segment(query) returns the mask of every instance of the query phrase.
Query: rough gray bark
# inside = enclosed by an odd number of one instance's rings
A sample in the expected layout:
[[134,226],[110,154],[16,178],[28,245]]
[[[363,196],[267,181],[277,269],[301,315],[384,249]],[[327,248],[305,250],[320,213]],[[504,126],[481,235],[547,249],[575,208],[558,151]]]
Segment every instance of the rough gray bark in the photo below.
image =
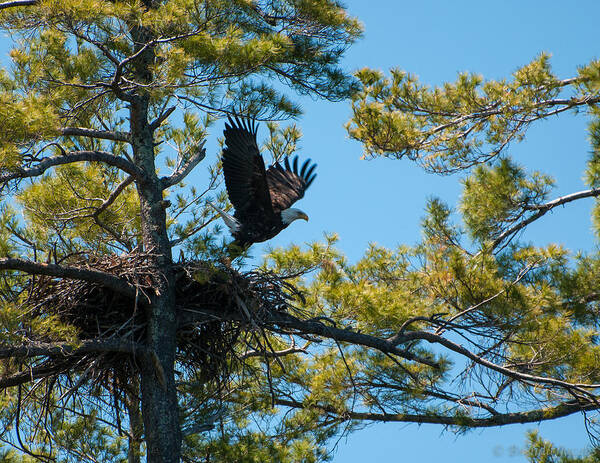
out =
[[[177,397],[174,376],[174,366],[176,342],[176,320],[171,248],[167,233],[165,203],[162,197],[162,184],[156,173],[153,130],[148,120],[149,96],[140,88],[131,98],[129,116],[134,165],[147,174],[146,181],[136,182],[140,203],[143,245],[150,254],[150,264],[154,271],[153,283],[154,293],[150,295],[151,301],[148,307],[147,320],[146,345],[149,353],[139,358],[141,386],[141,403],[147,449],[147,462],[152,463],[176,463],[180,461],[181,435]],[[149,47],[139,55],[135,68],[135,79],[139,82],[148,82],[151,78],[149,67],[154,59],[154,51]],[[151,39],[148,30],[141,27],[132,27],[132,38],[139,48]]]

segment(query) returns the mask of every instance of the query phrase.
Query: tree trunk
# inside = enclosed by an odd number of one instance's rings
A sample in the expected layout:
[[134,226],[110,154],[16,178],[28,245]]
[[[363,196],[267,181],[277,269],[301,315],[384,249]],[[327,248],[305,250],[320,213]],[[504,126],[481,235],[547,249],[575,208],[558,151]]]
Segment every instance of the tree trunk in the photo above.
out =
[[[151,300],[146,317],[146,343],[149,353],[138,358],[140,368],[142,411],[147,451],[147,462],[152,463],[180,463],[181,435],[177,397],[174,376],[174,367],[176,343],[176,320],[174,286],[171,251],[166,224],[166,205],[162,195],[162,187],[156,173],[153,130],[148,122],[149,96],[142,88],[130,97],[129,112],[134,164],[145,172],[148,180],[136,183],[140,204],[143,249],[150,254],[149,263],[153,271],[153,293],[149,295]],[[154,60],[154,50],[149,46],[135,62],[134,73],[137,82],[148,82],[152,79],[150,67]],[[145,27],[134,26],[131,30],[133,40],[138,50],[153,38]]]
[[142,410],[149,463],[158,463],[179,462],[181,439],[177,398],[174,377],[174,368],[176,341],[176,316],[171,251],[166,228],[166,212],[159,180],[155,173],[153,137],[147,119],[147,98],[139,97],[130,105],[134,154],[134,162],[148,174],[151,179],[146,183],[138,182],[137,187],[140,200],[143,247],[150,255],[150,265],[153,271],[153,292],[147,314],[146,343],[149,353],[139,359],[141,383]]

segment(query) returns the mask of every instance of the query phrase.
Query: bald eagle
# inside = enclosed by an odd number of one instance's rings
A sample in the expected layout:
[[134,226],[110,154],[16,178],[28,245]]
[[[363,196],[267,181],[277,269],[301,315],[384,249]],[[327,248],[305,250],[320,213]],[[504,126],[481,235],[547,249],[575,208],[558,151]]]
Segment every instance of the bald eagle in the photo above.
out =
[[297,219],[308,220],[308,216],[301,210],[289,207],[304,196],[305,190],[314,182],[316,164],[310,165],[310,158],[298,170],[298,157],[291,164],[286,157],[282,166],[278,161],[266,169],[257,144],[257,123],[253,120],[229,117],[224,129],[225,145],[222,157],[223,170],[228,197],[235,210],[233,217],[214,205],[235,239],[232,244],[242,249],[246,249],[254,243],[265,241],[275,236]]

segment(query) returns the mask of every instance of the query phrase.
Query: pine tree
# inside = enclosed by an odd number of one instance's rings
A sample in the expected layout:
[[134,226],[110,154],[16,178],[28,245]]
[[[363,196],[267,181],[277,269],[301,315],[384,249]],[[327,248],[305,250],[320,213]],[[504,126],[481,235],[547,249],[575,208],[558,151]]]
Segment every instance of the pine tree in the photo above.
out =
[[[330,438],[369,422],[434,423],[463,432],[471,428],[535,422],[598,409],[597,278],[598,255],[573,254],[557,245],[538,247],[517,240],[518,233],[553,208],[586,197],[598,197],[598,62],[583,66],[573,79],[560,80],[552,74],[547,56],[540,57],[505,81],[487,81],[470,74],[435,90],[420,85],[415,77],[394,69],[389,79],[371,69],[358,72],[359,86],[337,67],[344,51],[360,33],[360,25],[332,0],[172,0],[166,1],[18,0],[0,4],[2,27],[21,41],[12,53],[13,69],[0,75],[0,182],[2,198],[0,221],[1,370],[3,441],[21,448],[21,455],[5,450],[4,461],[138,461],[146,454],[148,461],[326,461]],[[366,156],[408,157],[434,172],[467,172],[459,211],[464,225],[440,198],[429,201],[421,244],[391,250],[373,245],[357,263],[349,263],[330,235],[324,243],[274,250],[255,272],[233,267],[223,257],[208,197],[227,207],[225,196],[219,192],[219,163],[209,166],[202,189],[182,183],[208,157],[203,143],[214,119],[235,112],[266,120],[299,114],[299,107],[282,92],[287,89],[331,100],[353,97],[354,116],[349,126],[350,135],[364,143]],[[549,201],[553,180],[543,173],[529,172],[508,156],[509,143],[523,140],[528,125],[555,114],[587,110],[594,150],[588,165],[589,190]],[[299,136],[298,130],[271,125],[266,147],[276,157],[290,155]],[[567,454],[531,437],[531,457]]]
[[[186,177],[205,157],[204,140],[209,122],[222,115],[239,113],[261,118],[297,116],[300,108],[284,94],[284,88],[334,101],[348,96],[354,81],[337,67],[340,56],[360,33],[360,25],[333,1],[170,0],[166,1],[43,0],[0,3],[1,26],[19,42],[12,51],[13,69],[0,75],[0,115],[4,123],[0,135],[0,183],[3,195],[0,267],[3,271],[3,357],[12,359],[3,368],[3,387],[18,387],[3,417],[16,423],[16,439],[23,450],[31,454],[112,460],[123,452],[119,440],[129,435],[129,461],[139,460],[142,422],[148,462],[180,461],[182,440],[175,369],[179,331],[176,303],[176,278],[172,255],[174,246],[199,255],[204,241],[197,234],[212,221],[204,192],[179,186]],[[129,348],[112,333],[113,345],[83,341],[81,323],[77,330],[62,318],[28,306],[34,286],[53,285],[58,277],[95,284],[142,304],[144,333],[139,346]],[[94,378],[104,357],[128,351],[132,374],[131,383],[112,388],[114,415],[68,400],[78,386]],[[118,253],[146,256],[131,269],[145,272],[146,290],[109,271],[108,259],[118,266]],[[213,165],[206,191],[214,191],[220,171]],[[26,403],[45,410],[41,425],[27,408]],[[129,431],[124,433],[118,409],[128,408]],[[109,396],[91,388],[87,393],[100,404]],[[80,356],[80,365],[64,363],[73,350]],[[34,403],[43,388],[55,390],[45,396],[47,403]],[[112,427],[97,426],[110,420]],[[86,363],[86,353],[96,359]],[[24,441],[18,432],[29,433]],[[181,191],[173,197],[169,189]]]
[[[393,284],[403,286],[414,281],[413,290],[403,290],[409,299],[405,307],[421,307],[414,318],[407,314],[400,320],[405,328],[461,339],[461,346],[406,330],[405,336],[431,341],[467,357],[463,377],[475,382],[470,396],[442,390],[436,380],[422,398],[455,400],[465,406],[464,427],[477,426],[471,412],[475,408],[488,417],[479,422],[487,425],[552,419],[581,411],[593,437],[595,420],[588,412],[598,409],[599,366],[598,361],[598,251],[570,251],[559,245],[537,246],[520,238],[526,228],[560,206],[567,207],[585,198],[596,198],[592,214],[596,235],[600,234],[598,177],[600,137],[600,62],[596,60],[581,66],[571,78],[560,79],[551,70],[549,55],[543,54],[514,72],[511,78],[495,81],[476,74],[460,74],[456,81],[432,88],[420,83],[417,77],[399,69],[392,69],[388,78],[380,71],[365,68],[357,73],[363,88],[352,97],[353,117],[346,127],[351,137],[363,143],[365,159],[381,156],[397,159],[407,158],[433,174],[461,174],[462,194],[456,212],[438,198],[431,199],[423,225],[424,240],[421,245],[392,254],[384,250],[394,262],[404,262],[415,269],[402,271]],[[526,139],[528,129],[539,121],[569,113],[584,113],[589,119],[589,137],[592,147],[584,177],[589,189],[549,199],[556,180],[542,171],[530,171],[511,157],[511,146]],[[579,460],[532,434],[527,455],[533,461],[594,461],[595,451]],[[507,403],[512,413],[497,413],[497,404]],[[538,406],[525,405],[525,398],[533,399]],[[420,328],[407,328],[410,322]]]

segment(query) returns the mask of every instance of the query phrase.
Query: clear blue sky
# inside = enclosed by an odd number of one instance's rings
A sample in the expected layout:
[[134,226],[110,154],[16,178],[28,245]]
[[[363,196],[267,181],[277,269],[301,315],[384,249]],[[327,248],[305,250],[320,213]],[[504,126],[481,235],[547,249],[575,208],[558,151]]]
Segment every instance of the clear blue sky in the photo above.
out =
[[[478,72],[489,78],[508,77],[517,67],[527,63],[542,51],[551,52],[553,69],[563,78],[571,77],[578,66],[600,56],[597,48],[600,2],[579,0],[571,3],[555,1],[442,1],[346,0],[347,9],[365,24],[365,37],[347,53],[345,65],[350,71],[365,66],[384,70],[399,67],[419,76],[422,82],[433,86],[455,78],[458,71]],[[413,244],[420,239],[420,223],[427,197],[438,196],[455,206],[460,193],[458,178],[427,175],[410,162],[386,160],[360,161],[361,145],[348,139],[343,126],[350,116],[350,103],[329,103],[306,98],[301,100],[305,114],[297,121],[304,134],[299,154],[318,162],[318,179],[298,206],[308,213],[311,222],[296,222],[269,243],[253,250],[258,257],[269,247],[320,240],[324,231],[340,234],[339,246],[352,262],[360,257],[370,241],[390,247],[400,244]],[[523,447],[525,431],[536,427],[517,425],[456,436],[437,425],[372,425],[340,441],[333,462],[340,463],[381,461],[396,462],[405,461],[463,463],[520,463],[526,460],[518,451]],[[586,121],[584,116],[565,115],[532,127],[525,142],[512,146],[512,155],[523,164],[555,176],[557,184],[553,197],[583,189],[582,173],[590,149],[586,136]],[[548,215],[522,236],[537,243],[558,242],[570,249],[590,249],[595,245],[589,216],[591,199]],[[540,425],[542,436],[572,449],[580,449],[589,444],[581,415]],[[217,151],[215,136],[206,143],[209,150]],[[7,39],[1,38],[0,50],[5,57]],[[202,184],[202,170],[200,166],[197,179]],[[215,133],[223,127],[215,124]],[[267,134],[264,126],[259,134]]]

